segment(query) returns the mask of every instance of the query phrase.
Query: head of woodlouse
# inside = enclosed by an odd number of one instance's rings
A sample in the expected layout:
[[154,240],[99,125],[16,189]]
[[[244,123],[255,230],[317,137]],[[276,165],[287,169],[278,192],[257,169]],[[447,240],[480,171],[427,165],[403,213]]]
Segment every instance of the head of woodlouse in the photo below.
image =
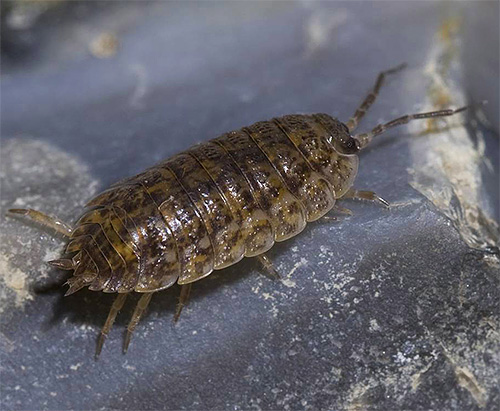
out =
[[360,144],[358,140],[350,135],[348,128],[345,124],[341,123],[343,129],[343,133],[335,137],[333,144],[336,151],[342,153],[340,154],[349,155],[355,154],[361,149]]
[[359,151],[361,147],[359,141],[351,135],[349,129],[345,124],[338,120],[330,117],[328,123],[325,125],[330,134],[327,140],[334,148],[336,152],[345,155],[354,155]]

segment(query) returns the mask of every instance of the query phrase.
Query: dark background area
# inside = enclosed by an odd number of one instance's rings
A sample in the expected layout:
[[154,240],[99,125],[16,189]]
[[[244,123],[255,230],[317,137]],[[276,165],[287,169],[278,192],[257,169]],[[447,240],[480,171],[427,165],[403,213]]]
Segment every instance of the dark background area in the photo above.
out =
[[[499,215],[498,68],[498,2],[62,2],[2,1],[1,50],[0,342],[2,409],[20,410],[59,409],[449,409],[499,409],[500,339],[498,228]],[[65,275],[43,263],[58,256],[65,242],[48,232],[4,215],[9,207],[32,207],[74,222],[86,202],[100,190],[192,145],[253,122],[289,113],[327,112],[346,122],[372,86],[378,72],[406,61],[408,69],[390,79],[359,129],[364,132],[379,123],[410,112],[489,101],[488,105],[447,120],[415,123],[389,131],[362,153],[355,188],[373,190],[393,204],[390,210],[369,203],[342,201],[355,215],[310,224],[300,236],[275,246],[270,255],[284,279],[276,283],[261,274],[254,261],[246,260],[195,284],[191,300],[177,325],[172,322],[178,287],[154,295],[149,311],[137,329],[128,353],[122,356],[123,333],[137,298],[130,298],[107,339],[99,362],[92,359],[98,334],[114,296],[85,290],[63,299]]]

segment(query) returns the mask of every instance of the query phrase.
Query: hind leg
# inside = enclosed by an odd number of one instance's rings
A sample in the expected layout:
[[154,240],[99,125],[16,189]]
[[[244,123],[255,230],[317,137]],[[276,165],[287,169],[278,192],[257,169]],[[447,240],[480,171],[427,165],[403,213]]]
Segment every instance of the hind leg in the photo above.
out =
[[271,260],[267,255],[263,254],[261,254],[256,257],[264,270],[270,278],[277,280],[281,280],[281,276],[274,266]]
[[127,328],[127,332],[123,348],[123,352],[126,353],[133,333],[142,316],[148,305],[151,299],[153,293],[151,292],[149,293],[144,293],[139,300],[136,307],[131,320]]
[[18,214],[26,216],[37,223],[43,226],[50,228],[63,235],[67,237],[71,237],[72,229],[68,224],[56,218],[47,215],[39,211],[31,209],[9,209],[7,213]]
[[115,300],[108,315],[107,319],[101,331],[98,341],[95,354],[96,360],[100,354],[105,340],[115,320],[118,313],[122,308],[126,299],[127,294],[119,294]]
[[187,304],[192,287],[192,283],[187,283],[189,284],[185,284],[181,285],[181,289],[177,306],[176,307],[176,311],[174,317],[174,322],[177,322],[179,318],[183,308]]

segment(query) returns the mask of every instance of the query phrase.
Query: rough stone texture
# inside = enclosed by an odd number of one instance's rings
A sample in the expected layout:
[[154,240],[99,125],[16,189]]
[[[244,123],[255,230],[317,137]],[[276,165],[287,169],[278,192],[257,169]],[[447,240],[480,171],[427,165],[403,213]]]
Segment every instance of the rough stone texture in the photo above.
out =
[[5,208],[31,206],[71,221],[97,190],[196,143],[261,119],[292,112],[328,112],[347,121],[381,70],[407,60],[409,69],[390,80],[359,130],[409,112],[485,99],[494,101],[498,89],[482,87],[498,80],[498,47],[494,41],[484,42],[476,33],[498,32],[498,3],[414,3],[410,2],[316,3],[140,3],[92,3],[59,4],[22,18],[3,13],[2,35],[2,129],[0,223],[0,300],[1,408],[15,410],[64,409],[448,409],[499,409],[500,339],[500,262],[494,246],[498,246],[498,135],[498,109],[438,122],[421,122],[389,131],[363,153],[356,188],[372,189],[392,203],[390,211],[373,204],[343,202],[355,215],[311,224],[300,236],[276,246],[270,254],[284,279],[277,283],[261,275],[251,259],[215,274],[195,285],[190,303],[176,326],[171,323],[178,288],[155,294],[147,317],[141,322],[126,356],[121,355],[123,332],[134,306],[131,298],[113,328],[98,362],[92,360],[97,336],[114,296],[86,291],[62,298],[65,273],[50,269],[43,262],[56,256],[65,242],[50,233],[5,216]]

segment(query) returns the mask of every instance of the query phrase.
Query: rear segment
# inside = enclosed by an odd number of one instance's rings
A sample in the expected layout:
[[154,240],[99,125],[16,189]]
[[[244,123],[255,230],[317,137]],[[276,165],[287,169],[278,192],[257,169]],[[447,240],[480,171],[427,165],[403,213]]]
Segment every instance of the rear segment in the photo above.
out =
[[[89,203],[90,209],[78,221],[67,248],[68,253],[75,252],[84,256],[98,269],[91,283],[86,281],[84,285],[89,285],[89,289],[97,291],[126,293],[132,291],[142,292],[157,291],[168,287],[175,283],[180,271],[177,255],[176,245],[156,206],[140,184],[127,184],[105,192]],[[70,288],[74,282],[79,288],[84,279],[80,279],[80,272],[90,275],[83,267],[77,266],[73,278],[69,279]],[[71,288],[71,292],[77,291]]]

